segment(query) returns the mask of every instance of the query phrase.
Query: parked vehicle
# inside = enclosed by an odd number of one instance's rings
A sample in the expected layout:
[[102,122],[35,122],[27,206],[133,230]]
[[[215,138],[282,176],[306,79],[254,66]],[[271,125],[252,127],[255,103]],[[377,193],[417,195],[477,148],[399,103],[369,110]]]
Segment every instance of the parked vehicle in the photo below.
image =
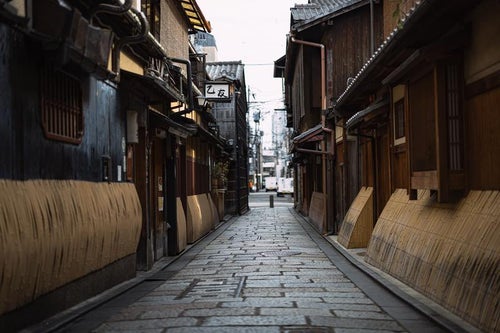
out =
[[286,194],[291,194],[293,197],[294,189],[293,182],[293,178],[288,178],[280,177],[278,181],[277,188],[277,196],[283,196]]
[[276,191],[277,187],[277,181],[276,177],[265,177],[264,179],[266,192],[271,191]]

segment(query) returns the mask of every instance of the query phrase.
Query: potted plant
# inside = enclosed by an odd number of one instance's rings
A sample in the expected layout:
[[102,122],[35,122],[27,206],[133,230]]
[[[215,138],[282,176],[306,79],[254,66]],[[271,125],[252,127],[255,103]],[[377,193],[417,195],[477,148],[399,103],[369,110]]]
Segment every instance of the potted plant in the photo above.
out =
[[229,162],[220,160],[214,164],[212,177],[213,183],[214,184],[216,188],[225,188],[227,180],[227,178],[229,170]]

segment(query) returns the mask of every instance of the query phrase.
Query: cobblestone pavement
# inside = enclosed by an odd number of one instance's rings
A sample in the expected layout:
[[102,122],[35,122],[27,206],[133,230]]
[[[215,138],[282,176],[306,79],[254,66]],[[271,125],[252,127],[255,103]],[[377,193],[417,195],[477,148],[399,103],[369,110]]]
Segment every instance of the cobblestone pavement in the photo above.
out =
[[103,306],[92,311],[61,330],[69,332],[82,331],[107,332],[356,332],[442,332],[441,328],[402,302],[351,265],[341,256],[299,216],[291,208],[253,208],[250,213],[227,222],[162,271],[127,293]]

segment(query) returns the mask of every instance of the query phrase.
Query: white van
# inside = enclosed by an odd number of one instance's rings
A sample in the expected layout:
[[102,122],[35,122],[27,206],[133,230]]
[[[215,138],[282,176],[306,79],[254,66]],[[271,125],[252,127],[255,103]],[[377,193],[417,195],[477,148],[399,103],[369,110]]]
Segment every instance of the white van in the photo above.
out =
[[277,184],[276,177],[265,177],[264,179],[266,192],[271,191],[276,191],[277,187]]
[[293,198],[294,189],[293,182],[293,178],[288,178],[280,177],[278,181],[277,190],[277,196],[283,196],[286,194],[290,194]]

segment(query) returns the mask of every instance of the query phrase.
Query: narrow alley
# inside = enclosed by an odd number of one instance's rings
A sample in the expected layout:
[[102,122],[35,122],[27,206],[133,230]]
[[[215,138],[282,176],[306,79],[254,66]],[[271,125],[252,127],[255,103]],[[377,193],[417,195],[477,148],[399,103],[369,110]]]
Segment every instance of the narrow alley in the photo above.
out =
[[241,217],[232,218],[154,274],[115,297],[99,305],[83,305],[77,313],[69,311],[33,329],[35,331],[80,332],[325,332],[440,332],[447,331],[421,314],[375,282],[349,262],[290,207],[282,206],[273,208],[259,206]]

